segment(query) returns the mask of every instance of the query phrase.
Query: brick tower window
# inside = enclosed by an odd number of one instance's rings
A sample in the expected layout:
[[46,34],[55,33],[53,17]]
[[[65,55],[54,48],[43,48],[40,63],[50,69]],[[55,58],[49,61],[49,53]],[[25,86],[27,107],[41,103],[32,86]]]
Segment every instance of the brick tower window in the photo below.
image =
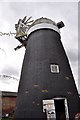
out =
[[53,64],[50,65],[51,71],[53,73],[59,73],[59,65]]

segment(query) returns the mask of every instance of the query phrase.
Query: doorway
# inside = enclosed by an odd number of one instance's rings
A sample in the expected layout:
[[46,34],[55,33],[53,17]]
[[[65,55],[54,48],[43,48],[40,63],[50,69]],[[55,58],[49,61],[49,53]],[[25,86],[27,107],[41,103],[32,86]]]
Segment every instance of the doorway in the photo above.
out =
[[58,97],[54,98],[45,100],[43,100],[43,112],[46,112],[47,120],[69,120],[69,114],[67,100],[68,99],[61,97],[60,98]]
[[65,106],[64,102],[65,104],[64,100],[66,99],[59,99],[57,100],[58,99],[54,100],[55,107],[56,119],[57,120],[66,120],[65,107]]

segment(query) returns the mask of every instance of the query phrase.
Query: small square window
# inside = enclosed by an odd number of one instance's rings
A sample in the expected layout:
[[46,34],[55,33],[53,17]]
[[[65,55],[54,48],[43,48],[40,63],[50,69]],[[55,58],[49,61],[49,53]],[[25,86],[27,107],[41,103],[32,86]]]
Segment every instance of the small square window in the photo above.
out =
[[59,66],[54,64],[51,64],[50,66],[52,74],[53,73],[59,73]]

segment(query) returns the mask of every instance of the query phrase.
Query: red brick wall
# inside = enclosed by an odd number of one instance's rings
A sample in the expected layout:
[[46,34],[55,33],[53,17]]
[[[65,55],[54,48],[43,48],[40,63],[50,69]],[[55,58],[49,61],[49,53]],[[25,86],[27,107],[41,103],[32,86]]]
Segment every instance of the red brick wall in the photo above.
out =
[[14,110],[16,102],[16,97],[2,97],[2,113],[12,113]]

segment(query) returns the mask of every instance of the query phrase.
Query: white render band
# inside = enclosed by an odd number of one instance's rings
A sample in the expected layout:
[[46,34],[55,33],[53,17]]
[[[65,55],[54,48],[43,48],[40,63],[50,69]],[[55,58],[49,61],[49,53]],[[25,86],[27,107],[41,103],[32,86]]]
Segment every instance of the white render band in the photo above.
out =
[[33,26],[27,31],[28,35],[34,31],[40,29],[44,28],[48,28],[53,30],[59,33],[60,35],[60,31],[57,26],[54,25],[49,23],[39,23],[41,24],[37,24]]

